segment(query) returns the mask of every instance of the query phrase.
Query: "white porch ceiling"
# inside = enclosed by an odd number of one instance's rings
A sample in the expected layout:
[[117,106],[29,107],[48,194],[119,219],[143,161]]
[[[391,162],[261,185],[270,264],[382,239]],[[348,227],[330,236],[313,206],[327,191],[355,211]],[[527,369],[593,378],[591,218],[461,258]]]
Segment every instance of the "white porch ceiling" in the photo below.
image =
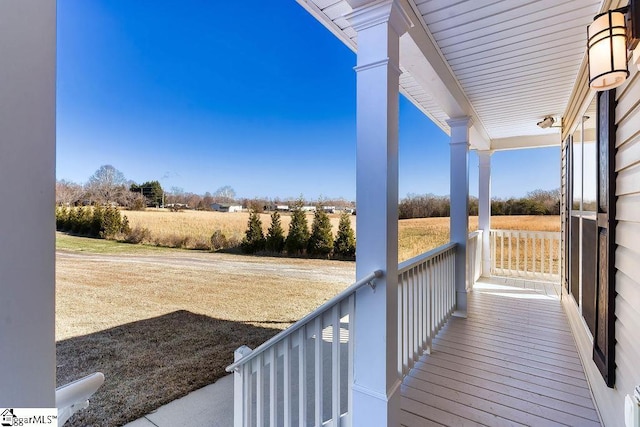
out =
[[[400,91],[448,134],[447,118],[470,114],[474,122],[471,137],[472,148],[498,150],[561,144],[560,128],[541,129],[535,124],[546,116],[553,116],[559,122],[569,105],[575,84],[586,59],[586,28],[603,7],[601,0],[399,0],[403,6],[413,12],[414,27],[401,38],[401,66]],[[347,0],[296,0],[353,50],[357,50],[357,35],[343,16],[353,10]]]

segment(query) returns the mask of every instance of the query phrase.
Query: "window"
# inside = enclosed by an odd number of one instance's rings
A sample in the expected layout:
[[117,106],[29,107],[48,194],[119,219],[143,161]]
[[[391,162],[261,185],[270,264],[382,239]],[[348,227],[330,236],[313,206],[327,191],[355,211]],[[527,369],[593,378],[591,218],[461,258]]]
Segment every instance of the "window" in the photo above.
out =
[[571,197],[568,215],[568,289],[576,303],[585,325],[591,335],[593,346],[593,361],[600,371],[607,386],[611,387],[615,385],[615,274],[615,177],[614,161],[615,157],[615,89],[597,93],[581,122],[568,140],[569,144],[568,185]]

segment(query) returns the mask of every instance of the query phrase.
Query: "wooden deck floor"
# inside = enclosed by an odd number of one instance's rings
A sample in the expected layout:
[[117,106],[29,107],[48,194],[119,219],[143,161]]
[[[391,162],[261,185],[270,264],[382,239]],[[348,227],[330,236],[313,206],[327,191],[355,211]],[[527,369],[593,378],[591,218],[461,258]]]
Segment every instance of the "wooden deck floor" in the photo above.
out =
[[417,427],[436,425],[457,426],[523,426],[600,426],[599,421],[566,317],[552,287],[538,286],[506,285],[504,280],[481,280],[469,295],[468,319],[452,318],[434,341],[432,354],[423,356],[404,381],[402,387],[402,426]]

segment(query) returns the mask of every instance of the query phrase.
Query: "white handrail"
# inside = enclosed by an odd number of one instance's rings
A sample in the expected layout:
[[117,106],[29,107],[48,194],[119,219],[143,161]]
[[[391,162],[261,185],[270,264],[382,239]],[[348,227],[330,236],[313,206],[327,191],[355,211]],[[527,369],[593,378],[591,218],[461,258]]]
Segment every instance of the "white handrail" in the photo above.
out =
[[75,412],[89,407],[89,399],[100,387],[104,382],[105,377],[102,373],[97,372],[57,388],[55,392],[56,407],[58,408],[58,425],[62,426]]
[[454,242],[449,242],[449,243],[433,249],[408,260],[404,261],[398,265],[398,273],[399,275],[414,267],[416,265],[426,260],[431,259],[443,253],[448,251],[458,245]]
[[469,233],[468,238],[471,239],[472,239],[481,235],[482,234],[482,230],[476,230],[474,231]]
[[374,279],[383,277],[384,274],[382,270],[376,270],[350,286],[295,323],[248,353],[232,364],[226,367],[226,372],[233,372],[239,366],[250,361],[259,353],[263,351],[292,334],[315,318],[343,300],[350,295],[354,293],[360,288],[366,285],[370,285],[373,289],[375,286]]
[[334,420],[333,425],[349,425],[351,414],[353,373],[355,297],[357,291],[368,284],[375,289],[375,279],[383,277],[383,271],[377,270],[358,281],[296,323],[253,350],[244,346],[235,351],[235,362],[225,369],[229,372],[234,371],[234,425],[238,427],[244,426],[307,425],[321,427],[329,420]]

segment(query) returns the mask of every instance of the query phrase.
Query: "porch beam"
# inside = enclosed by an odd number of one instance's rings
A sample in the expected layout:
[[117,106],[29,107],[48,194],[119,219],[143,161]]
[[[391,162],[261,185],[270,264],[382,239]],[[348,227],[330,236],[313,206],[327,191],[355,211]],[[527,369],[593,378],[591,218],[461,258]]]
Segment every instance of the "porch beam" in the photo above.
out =
[[399,56],[399,38],[412,23],[397,0],[374,1],[363,4],[359,1],[352,13],[346,16],[358,33],[357,76],[357,110],[356,197],[358,213],[356,275],[358,280],[379,269],[384,270],[384,277],[376,281],[375,291],[365,286],[356,293],[352,416],[352,425],[372,426],[399,425],[400,397],[400,379],[398,371],[398,302],[397,298],[398,234],[398,184]]
[[468,228],[469,220],[469,171],[468,164],[469,142],[469,131],[472,121],[470,117],[451,118],[447,122],[451,128],[450,147],[451,152],[450,165],[450,240],[458,244],[457,247],[455,267],[456,301],[456,308],[455,315],[465,317],[467,312],[467,285],[466,268]]
[[482,236],[482,276],[490,276],[491,265],[490,250],[491,209],[491,156],[494,151],[487,150],[477,151],[479,162],[479,183],[478,228],[483,231]]
[[0,113],[0,199],[5,202],[0,212],[0,337],[2,343],[0,351],[0,406],[5,407],[55,407],[55,241],[55,149],[56,127],[55,121],[56,37],[56,1],[24,0],[1,0],[0,6]]
[[491,140],[491,150],[495,151],[520,149],[539,148],[545,147],[560,146],[562,141],[560,138],[560,133],[552,133],[544,135],[525,135],[516,137],[498,138]]

